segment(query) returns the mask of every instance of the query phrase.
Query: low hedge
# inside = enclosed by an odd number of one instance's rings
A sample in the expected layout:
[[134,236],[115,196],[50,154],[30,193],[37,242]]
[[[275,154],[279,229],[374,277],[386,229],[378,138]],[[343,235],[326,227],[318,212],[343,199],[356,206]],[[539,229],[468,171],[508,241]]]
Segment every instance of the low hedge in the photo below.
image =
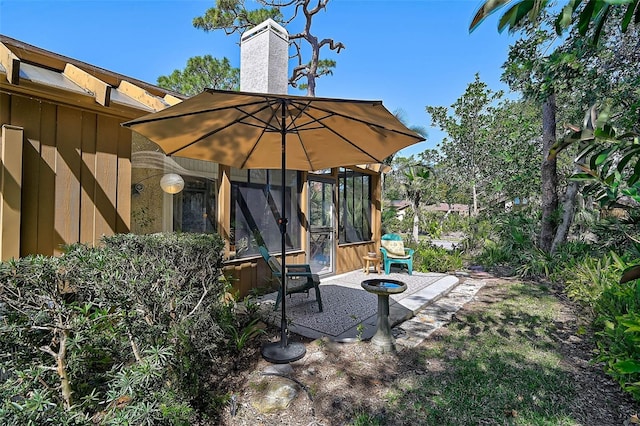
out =
[[223,241],[218,235],[172,234],[106,236],[98,248],[77,244],[68,247],[61,257],[31,256],[0,264],[0,399],[0,424],[156,424],[188,424],[215,408],[202,398],[207,372],[230,350],[224,330],[232,319],[232,311],[222,296],[227,288],[221,273]]

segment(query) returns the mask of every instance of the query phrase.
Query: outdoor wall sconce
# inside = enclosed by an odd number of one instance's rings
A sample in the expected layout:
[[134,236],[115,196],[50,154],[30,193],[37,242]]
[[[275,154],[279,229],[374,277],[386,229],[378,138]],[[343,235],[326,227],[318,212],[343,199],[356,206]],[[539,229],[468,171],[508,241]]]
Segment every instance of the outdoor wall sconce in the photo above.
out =
[[[171,194],[176,194],[182,191],[184,187],[185,183],[183,178],[179,175],[174,173],[168,173],[163,175],[160,181],[160,186],[162,190],[166,193]],[[151,178],[159,176],[161,174],[157,174],[145,178],[131,186],[133,195],[140,194],[144,189],[144,185],[142,182]]]
[[183,190],[185,183],[183,179],[180,175],[174,173],[170,173],[163,176],[160,181],[160,185],[163,191],[169,194],[175,194],[180,192]]

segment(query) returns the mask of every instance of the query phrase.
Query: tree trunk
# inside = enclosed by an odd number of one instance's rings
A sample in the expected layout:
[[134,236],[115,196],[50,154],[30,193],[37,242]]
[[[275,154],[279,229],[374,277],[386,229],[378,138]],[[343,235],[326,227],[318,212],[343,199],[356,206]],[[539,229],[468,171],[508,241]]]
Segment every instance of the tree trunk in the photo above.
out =
[[66,345],[68,336],[68,332],[65,330],[60,333],[59,351],[56,358],[57,370],[60,379],[61,391],[65,410],[70,410],[72,405],[72,390],[66,368]]
[[556,250],[559,244],[565,242],[575,214],[576,206],[576,200],[580,185],[579,182],[571,181],[567,188],[563,205],[563,213],[562,220],[557,229],[555,237],[550,248],[550,253],[553,254]]
[[[309,63],[309,69],[307,75],[307,96],[311,97],[315,97],[315,92],[316,84],[315,80],[317,76],[317,69],[320,58],[319,49],[320,49],[317,38],[308,34],[305,38],[311,46],[311,59]],[[308,25],[310,26],[311,17],[308,14],[307,19]]]
[[478,214],[478,207],[477,192],[477,188],[475,182],[472,185],[473,205],[473,216],[477,216]]
[[420,242],[419,241],[419,214],[417,209],[414,209],[413,230],[413,238],[416,243]]
[[555,215],[558,205],[557,184],[558,183],[556,158],[548,159],[549,152],[556,140],[556,103],[555,96],[552,92],[543,103],[542,107],[543,129],[543,159],[541,167],[542,212],[540,240],[540,249],[548,253],[550,253],[556,229],[556,222]]
[[69,332],[63,328],[58,328],[55,333],[55,334],[58,339],[58,352],[55,352],[50,346],[46,345],[39,348],[42,351],[52,356],[55,362],[56,366],[50,368],[57,372],[60,382],[60,389],[64,410],[70,410],[72,406],[72,389],[66,368],[67,359],[66,356],[67,346],[66,348]]
[[[567,187],[563,204],[563,213],[562,220],[558,228],[550,250],[551,255],[556,252],[557,246],[566,241],[569,231],[574,219],[577,206],[577,197],[581,184],[577,181],[571,181]],[[577,160],[577,164],[583,164],[585,160],[584,156]],[[581,168],[576,164],[574,168],[574,173],[580,172]],[[593,130],[592,126],[588,125],[591,130]]]

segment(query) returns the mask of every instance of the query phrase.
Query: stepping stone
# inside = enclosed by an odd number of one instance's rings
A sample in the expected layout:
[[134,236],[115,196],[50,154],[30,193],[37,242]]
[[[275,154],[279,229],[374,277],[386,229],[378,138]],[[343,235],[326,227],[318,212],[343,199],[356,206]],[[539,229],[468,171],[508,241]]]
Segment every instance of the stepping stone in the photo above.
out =
[[270,413],[286,409],[297,395],[299,391],[298,385],[294,382],[285,378],[274,376],[263,378],[257,387],[259,390],[252,402],[253,407],[261,413]]

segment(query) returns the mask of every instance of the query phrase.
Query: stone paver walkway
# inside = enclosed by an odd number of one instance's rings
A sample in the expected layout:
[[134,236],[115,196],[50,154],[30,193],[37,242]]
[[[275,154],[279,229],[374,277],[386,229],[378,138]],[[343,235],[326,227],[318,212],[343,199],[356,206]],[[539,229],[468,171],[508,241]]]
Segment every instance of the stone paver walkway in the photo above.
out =
[[393,328],[392,332],[396,340],[396,345],[400,350],[403,346],[411,348],[418,345],[427,338],[432,333],[449,322],[454,314],[465,304],[472,301],[478,291],[486,284],[482,279],[462,278],[460,283],[445,296],[428,305],[421,310],[417,312],[415,316]]

